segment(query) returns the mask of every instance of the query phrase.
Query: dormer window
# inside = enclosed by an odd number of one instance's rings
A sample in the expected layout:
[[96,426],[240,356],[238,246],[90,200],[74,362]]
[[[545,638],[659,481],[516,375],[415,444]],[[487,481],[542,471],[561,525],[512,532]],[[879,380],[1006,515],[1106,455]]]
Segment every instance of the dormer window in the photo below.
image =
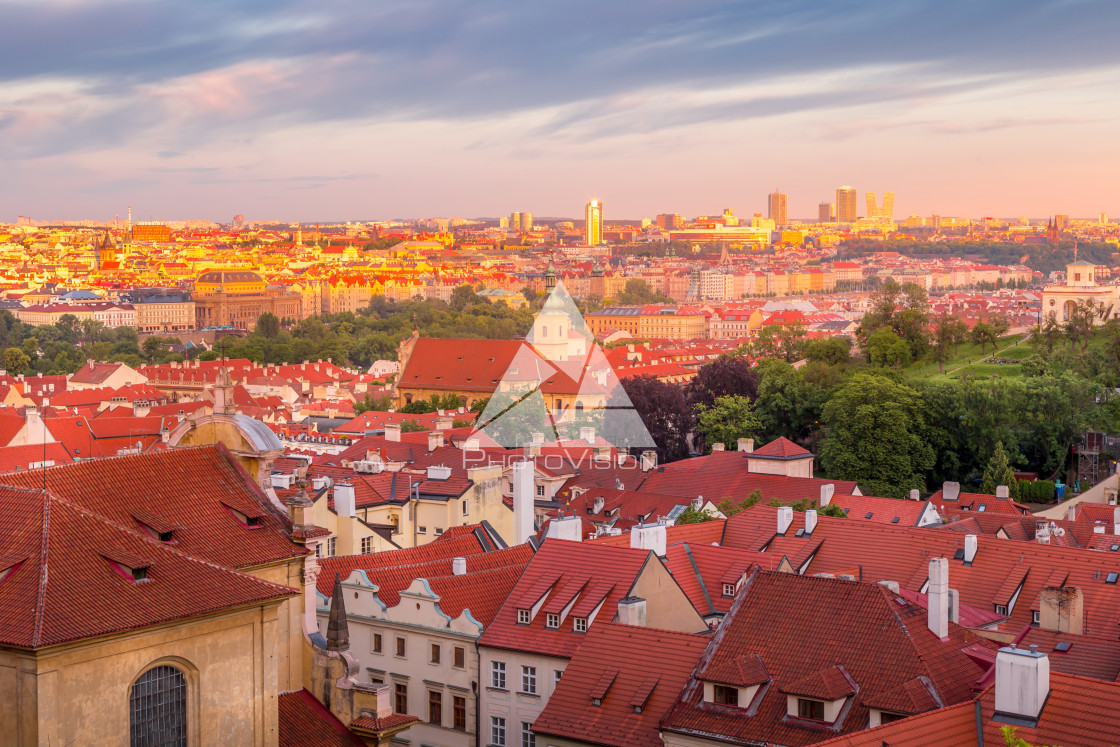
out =
[[733,597],[735,594],[735,584],[729,583],[723,583],[723,597]]
[[102,557],[121,575],[134,583],[148,581],[148,574],[151,562],[123,550],[111,550],[103,553]]
[[738,688],[724,685],[714,685],[713,690],[713,702],[722,705],[737,706],[739,701],[739,692]]
[[588,626],[588,620],[584,617],[575,617],[573,620],[573,630],[577,633],[586,633]]
[[824,721],[824,702],[822,701],[804,698],[797,698],[798,717],[803,719],[819,721]]
[[527,609],[518,609],[518,618],[517,622],[521,625],[530,625],[532,617],[531,611]]
[[260,513],[255,513],[251,515],[244,512],[227,504],[223,504],[226,508],[240,523],[248,528],[256,529],[262,526]]
[[546,616],[546,628],[553,629],[558,629],[560,625],[560,615],[553,613],[548,613]]

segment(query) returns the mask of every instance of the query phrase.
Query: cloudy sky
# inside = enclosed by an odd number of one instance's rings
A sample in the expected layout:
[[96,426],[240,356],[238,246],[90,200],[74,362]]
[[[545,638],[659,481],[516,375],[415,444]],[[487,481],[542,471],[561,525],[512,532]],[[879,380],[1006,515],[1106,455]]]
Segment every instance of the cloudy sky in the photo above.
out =
[[587,198],[603,199],[608,219],[676,212],[688,216],[732,208],[740,215],[765,210],[765,194],[777,186],[790,194],[790,215],[807,218],[844,183],[863,191],[896,191],[896,215],[1120,215],[1120,4],[1113,0],[818,0],[633,0],[0,0],[0,221],[24,214],[39,218],[109,218],[133,205],[134,217],[311,220],[497,215],[524,209],[541,216],[580,216]]

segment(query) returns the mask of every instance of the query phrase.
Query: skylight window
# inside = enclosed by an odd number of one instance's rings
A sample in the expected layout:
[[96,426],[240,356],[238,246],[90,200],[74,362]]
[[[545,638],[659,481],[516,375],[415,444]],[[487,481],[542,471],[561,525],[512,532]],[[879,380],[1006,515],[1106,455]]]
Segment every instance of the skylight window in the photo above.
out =
[[1107,576],[1105,582],[1108,584],[1116,584],[1120,574],[1114,572],[1110,572]]
[[1065,641],[1060,641],[1054,646],[1054,651],[1059,652],[1067,652],[1072,648],[1072,643]]
[[873,512],[868,512],[865,516],[866,519],[871,519],[873,515]]
[[900,519],[900,517],[893,517],[892,522],[890,523],[895,524],[899,523]]

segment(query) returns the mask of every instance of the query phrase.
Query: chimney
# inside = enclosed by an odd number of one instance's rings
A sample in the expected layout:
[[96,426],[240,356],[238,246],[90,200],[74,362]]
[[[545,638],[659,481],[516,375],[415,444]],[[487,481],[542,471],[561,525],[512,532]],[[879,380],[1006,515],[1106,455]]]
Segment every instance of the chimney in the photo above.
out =
[[1040,629],[1076,635],[1082,635],[1084,631],[1084,607],[1082,590],[1077,587],[1046,587],[1041,590],[1040,601]]
[[754,452],[754,440],[750,438],[740,438],[737,442],[737,450],[741,452],[750,453]]
[[644,627],[646,624],[646,599],[639,597],[626,597],[619,601],[618,608],[618,620],[619,624]]
[[579,432],[581,440],[589,444],[595,444],[596,436],[595,428],[591,427],[581,427]]
[[453,563],[452,568],[453,575],[458,576],[465,575],[467,572],[465,557],[454,557],[452,563]]
[[641,472],[648,472],[656,468],[657,464],[657,452],[653,450],[646,450],[641,453]]
[[592,515],[597,515],[601,513],[605,505],[605,499],[601,495],[595,497],[593,501],[592,512],[591,510]]
[[949,612],[948,575],[949,567],[947,558],[932,558],[929,563],[929,573],[927,599],[928,605],[928,612],[927,623],[929,630],[942,640],[946,640],[948,636]]
[[438,431],[444,431],[452,428],[454,421],[452,416],[438,416],[435,420],[434,428]]
[[1120,506],[1117,506],[1114,510],[1113,514],[1114,534],[1120,535]]
[[1066,520],[1071,522],[1076,520],[1077,506],[1075,505],[1071,505],[1067,507],[1067,511]]
[[957,482],[944,482],[942,491],[943,493],[943,500],[948,501],[955,501],[959,499],[960,493],[960,484]]
[[348,481],[342,481],[335,484],[333,489],[335,513],[341,517],[354,517],[355,513],[355,489],[352,483]]
[[516,545],[524,543],[534,534],[534,463],[525,461],[519,461],[514,464],[512,468],[513,500],[514,519],[513,524],[513,541],[509,544]]
[[964,556],[964,563],[971,564],[974,560],[977,553],[978,546],[977,541],[977,535],[971,534],[965,535]]
[[711,452],[721,452],[725,450],[725,445],[722,443],[715,443],[711,445]]
[[878,583],[886,588],[890,591],[895,594],[899,594],[900,589],[900,585],[897,581],[889,580],[880,580]]
[[793,521],[793,509],[789,506],[782,506],[777,509],[777,534],[784,535],[791,525]]
[[544,433],[540,432],[532,432],[532,444],[539,446],[544,444],[545,438]]
[[384,427],[384,436],[386,440],[393,442],[400,442],[401,438],[401,425],[398,423],[387,423]]
[[949,609],[949,622],[956,624],[959,624],[959,608],[960,602],[958,589],[948,589]]
[[915,488],[910,490],[909,495],[910,500],[916,501],[920,500],[920,494],[919,490]]
[[995,692],[995,716],[1009,716],[1029,720],[1028,726],[1035,726],[1049,694],[1049,663],[1047,655],[1037,651],[1037,646],[1031,646],[1029,650],[1017,648],[1013,645],[999,649],[996,659]]
[[632,528],[630,534],[630,547],[650,550],[660,557],[664,557],[666,553],[667,535],[666,526],[659,524],[651,525],[637,525]]
[[824,507],[829,505],[835,493],[835,484],[823,484],[820,489],[820,506]]
[[578,542],[582,540],[582,520],[577,516],[566,516],[552,519],[547,526],[546,537]]
[[436,430],[428,431],[428,451],[434,451],[444,445],[444,437],[442,431]]
[[817,511],[810,509],[805,512],[805,519],[804,532],[806,535],[810,534],[814,531],[817,524],[818,516]]
[[999,485],[1001,486],[997,486],[995,495],[997,499],[1009,499],[1009,486]]

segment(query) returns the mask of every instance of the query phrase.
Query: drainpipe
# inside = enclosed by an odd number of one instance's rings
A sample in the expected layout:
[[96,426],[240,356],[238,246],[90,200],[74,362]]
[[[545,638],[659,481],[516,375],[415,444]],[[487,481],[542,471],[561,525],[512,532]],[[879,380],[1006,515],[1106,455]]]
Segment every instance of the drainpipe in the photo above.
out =
[[480,698],[481,694],[481,689],[479,685],[482,676],[481,663],[481,654],[477,636],[474,641],[474,645],[476,652],[476,659],[478,675],[478,679],[472,682],[472,690],[474,691],[476,707],[475,722],[475,738],[474,743],[475,747],[481,747],[481,702]]

